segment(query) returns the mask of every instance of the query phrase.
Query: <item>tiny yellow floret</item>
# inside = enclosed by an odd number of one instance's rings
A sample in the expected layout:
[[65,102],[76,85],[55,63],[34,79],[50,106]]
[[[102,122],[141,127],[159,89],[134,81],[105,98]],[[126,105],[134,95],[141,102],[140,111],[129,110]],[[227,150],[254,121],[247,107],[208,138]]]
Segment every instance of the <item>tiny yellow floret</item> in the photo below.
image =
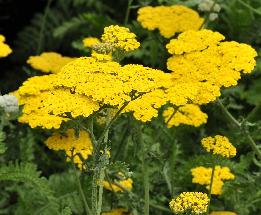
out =
[[106,28],[105,26],[103,35],[101,37],[102,42],[105,43],[110,43],[114,48],[115,49],[119,49],[123,50],[127,52],[132,51],[138,48],[139,48],[140,44],[136,39],[136,35],[129,30],[129,29],[125,27],[121,27],[117,25],[112,25],[107,27]]
[[210,136],[202,139],[201,142],[202,145],[207,152],[210,152],[216,155],[220,155],[224,157],[230,158],[235,156],[236,154],[236,148],[232,145],[227,137],[219,135],[217,135],[213,137]]
[[200,192],[184,192],[174,199],[173,198],[169,204],[169,205],[172,211],[177,214],[182,213],[190,212],[193,214],[198,215],[206,213],[209,201],[207,194]]

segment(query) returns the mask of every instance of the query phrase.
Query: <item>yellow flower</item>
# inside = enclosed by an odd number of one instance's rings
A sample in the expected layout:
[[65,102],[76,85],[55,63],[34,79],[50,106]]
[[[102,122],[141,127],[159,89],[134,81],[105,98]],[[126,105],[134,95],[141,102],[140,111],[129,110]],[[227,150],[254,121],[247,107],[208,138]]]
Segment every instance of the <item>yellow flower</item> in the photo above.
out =
[[197,127],[207,122],[207,114],[203,113],[198,105],[190,104],[188,104],[175,109],[172,107],[167,108],[163,113],[164,118],[166,123],[168,122],[167,127],[169,128],[173,126],[179,126],[180,124],[184,124],[193,126]]
[[173,37],[176,33],[183,32],[189,30],[198,30],[203,23],[204,19],[200,18],[197,12],[187,7],[180,5],[174,5],[172,6],[161,6],[153,7],[149,6],[143,7],[138,10],[138,16],[137,20],[141,23],[142,27],[151,30],[159,29],[161,35],[167,38]]
[[[211,194],[216,195],[220,195],[222,192],[222,188],[224,184],[224,181],[229,180],[234,180],[235,176],[231,173],[229,168],[227,167],[215,166],[215,169],[214,174],[212,187]],[[212,168],[208,168],[201,166],[191,169],[191,172],[193,177],[192,182],[197,184],[204,185],[205,185],[208,190],[210,189],[210,185],[212,172]]]
[[234,212],[226,211],[214,211],[209,214],[211,215],[238,215]]
[[[173,77],[177,82],[192,83],[193,85],[198,83],[205,84],[208,88],[210,90],[214,92],[223,87],[228,87],[236,85],[238,80],[241,78],[241,72],[246,73],[250,73],[254,68],[256,64],[255,59],[257,55],[256,51],[250,46],[246,44],[238,43],[233,41],[229,42],[221,42],[224,40],[224,36],[219,33],[204,29],[199,31],[187,31],[179,35],[177,39],[172,39],[168,45],[166,46],[170,54],[174,55],[168,59],[167,65],[168,69],[172,71]],[[206,95],[209,101],[209,97],[204,92],[205,90],[203,86],[202,96],[194,101],[199,104],[205,102],[204,96]],[[211,89],[211,86],[215,86],[217,89]],[[212,95],[217,97],[217,92]]]
[[115,192],[124,192],[124,190],[120,187],[124,187],[124,189],[129,190],[133,189],[132,188],[132,186],[133,182],[131,178],[126,178],[122,173],[118,173],[118,177],[121,179],[117,180],[116,179],[110,183],[109,181],[103,181],[102,183],[105,189]]
[[129,29],[125,27],[121,27],[117,25],[112,25],[104,28],[104,32],[101,38],[102,42],[105,43],[110,43],[114,48],[115,49],[119,49],[129,52],[127,51],[132,51],[136,49],[140,46],[140,44],[136,39],[136,35],[129,30]]
[[[82,159],[86,160],[92,154],[93,150],[93,146],[90,137],[89,133],[88,133],[84,131],[80,131],[78,137],[76,137],[75,132],[73,129],[68,129],[66,133],[66,134],[63,135],[58,133],[55,133],[45,141],[45,143],[49,149],[51,149],[57,151],[64,150],[67,156],[67,161],[69,161],[72,159],[75,164],[81,169],[82,169]],[[79,155],[80,153],[81,157],[80,159]]]
[[109,212],[103,212],[102,215],[126,215],[131,213],[128,213],[128,210],[123,208],[116,208],[118,209],[113,209]]
[[3,57],[5,57],[9,55],[12,51],[10,47],[6,44],[3,42],[5,42],[5,38],[4,36],[0,34],[0,58]]
[[236,148],[230,143],[228,138],[224,136],[218,135],[217,135],[213,137],[210,136],[210,137],[203,138],[201,141],[202,146],[206,149],[205,150],[214,154],[220,155],[227,158],[234,157],[236,154]]
[[74,60],[75,60],[75,58],[65,57],[57,53],[53,52],[45,52],[38,56],[30,56],[27,62],[29,64],[35,69],[39,70],[45,73],[56,73],[60,72],[61,68],[68,63]]
[[209,201],[207,194],[199,192],[184,192],[174,199],[173,198],[169,204],[171,210],[175,213],[193,212],[191,213],[194,214],[198,215],[199,214],[203,214],[207,212],[207,209]]
[[100,40],[98,38],[92,37],[88,37],[83,39],[83,43],[85,47],[91,48],[95,45],[100,43]]

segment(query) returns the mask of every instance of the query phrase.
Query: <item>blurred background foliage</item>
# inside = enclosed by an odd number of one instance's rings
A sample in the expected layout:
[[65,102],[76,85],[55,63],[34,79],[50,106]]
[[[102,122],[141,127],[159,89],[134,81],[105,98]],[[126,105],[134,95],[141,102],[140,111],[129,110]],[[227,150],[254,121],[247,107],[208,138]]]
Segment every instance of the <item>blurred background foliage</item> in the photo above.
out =
[[[184,190],[204,190],[191,182],[190,168],[208,163],[208,158],[200,148],[200,140],[203,136],[220,133],[229,137],[238,150],[238,157],[233,161],[226,161],[220,160],[221,164],[229,166],[236,176],[236,180],[226,183],[223,195],[214,199],[213,209],[237,211],[239,215],[246,215],[261,214],[261,163],[257,161],[243,135],[229,123],[215,102],[202,108],[209,116],[207,124],[198,128],[184,126],[168,129],[164,126],[162,117],[143,126],[143,138],[145,143],[146,159],[150,165],[151,214],[170,214],[157,208],[159,204],[167,208],[169,199]],[[84,37],[91,36],[99,37],[102,33],[105,26],[112,24],[123,25],[128,2],[127,0],[44,0],[32,1],[0,0],[0,33],[4,34],[13,50],[11,57],[0,59],[0,89],[2,94],[16,90],[26,78],[36,73],[25,63],[30,55],[37,55],[44,51],[55,51],[67,56],[80,56],[88,54],[83,50],[81,41]],[[70,173],[71,169],[69,164],[64,161],[64,154],[55,153],[49,150],[42,143],[50,133],[39,129],[32,130],[26,126],[18,124],[15,120],[9,118],[0,134],[0,188],[0,214],[82,214],[84,210],[76,188],[74,175]],[[261,54],[261,0],[217,0],[222,8],[216,21],[210,23],[208,28],[218,31],[225,35],[227,39],[250,44]],[[250,75],[242,77],[238,86],[223,91],[222,100],[237,119],[246,124],[255,140],[261,142],[261,58],[258,56],[256,70]],[[197,0],[133,0],[128,25],[137,35],[142,45],[141,49],[127,56],[123,63],[133,62],[142,64],[167,71],[165,63],[168,56],[165,47],[167,40],[160,36],[159,32],[149,32],[142,28],[136,20],[138,7],[149,5],[161,5],[184,4],[197,10]],[[112,160],[109,171],[116,172],[120,170],[131,174],[134,181],[141,181],[142,176],[139,170],[142,159],[140,151],[140,147],[137,143],[137,125],[128,115],[122,117],[111,133]],[[143,203],[140,197],[142,193],[142,184],[134,184],[133,193],[125,193],[118,195],[105,191],[105,209],[117,206],[132,208],[139,214]],[[85,191],[89,191],[88,180],[83,179]]]

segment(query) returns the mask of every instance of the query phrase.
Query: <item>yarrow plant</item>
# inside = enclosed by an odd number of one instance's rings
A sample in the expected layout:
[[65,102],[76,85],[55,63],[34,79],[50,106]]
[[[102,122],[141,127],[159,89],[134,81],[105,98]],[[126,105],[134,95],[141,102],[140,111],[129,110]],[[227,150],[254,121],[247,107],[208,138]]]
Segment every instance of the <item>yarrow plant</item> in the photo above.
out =
[[[252,72],[256,65],[257,51],[248,44],[227,40],[225,36],[215,30],[215,23],[211,22],[211,30],[207,29],[210,21],[214,21],[218,14],[226,20],[221,13],[228,10],[224,3],[208,0],[200,0],[193,3],[199,12],[184,5],[149,6],[139,2],[135,5],[129,0],[124,21],[125,26],[118,25],[108,17],[100,17],[90,13],[85,13],[73,18],[72,23],[68,20],[51,34],[57,41],[66,38],[66,47],[72,46],[72,52],[66,50],[66,57],[45,47],[41,44],[45,39],[45,30],[51,31],[46,25],[52,19],[49,0],[40,28],[39,44],[27,61],[28,67],[24,67],[30,76],[16,91],[9,95],[0,96],[0,154],[9,153],[1,161],[15,156],[12,152],[21,151],[22,161],[44,163],[43,171],[49,180],[41,179],[35,168],[24,166],[18,162],[11,171],[9,167],[0,168],[0,178],[21,182],[33,181],[41,195],[34,196],[35,191],[25,192],[21,188],[16,192],[14,187],[0,190],[4,197],[3,204],[20,195],[19,200],[27,213],[33,198],[33,204],[42,206],[34,214],[73,214],[106,215],[170,214],[185,215],[222,215],[250,214],[259,202],[260,192],[251,195],[250,203],[244,204],[243,209],[231,203],[250,187],[247,180],[257,183],[259,174],[251,175],[246,174],[246,169],[259,164],[260,150],[250,133],[258,126],[254,123],[249,123],[247,118],[238,122],[219,99],[223,90],[237,85],[243,76]],[[214,118],[213,110],[216,103],[238,131],[232,134]],[[12,51],[5,41],[5,37],[0,34],[0,57],[7,57]],[[12,139],[21,139],[21,145],[7,150],[2,141],[12,142]],[[246,138],[255,153],[246,153],[248,148],[239,146]],[[144,6],[137,8],[137,21],[129,22],[139,4]],[[50,162],[60,163],[53,166],[49,173],[46,169]],[[160,58],[161,64],[155,64],[155,52]],[[243,138],[234,142],[235,136],[241,132]],[[14,113],[19,115],[16,123],[11,117]],[[25,214],[12,208],[9,213]],[[111,12],[108,8],[104,9],[97,3],[99,10]],[[35,157],[40,150],[44,151],[44,156]],[[227,135],[207,136],[215,132]],[[195,143],[197,139],[201,139],[201,148]],[[83,1],[70,4],[84,6]],[[53,50],[65,50],[56,46]],[[12,191],[12,197],[5,193]],[[230,139],[239,147],[235,148]],[[242,107],[236,106],[238,112]],[[6,135],[9,130],[14,133]],[[22,146],[25,141],[28,147]],[[23,168],[24,174],[18,171]],[[30,149],[34,143],[36,148]]]

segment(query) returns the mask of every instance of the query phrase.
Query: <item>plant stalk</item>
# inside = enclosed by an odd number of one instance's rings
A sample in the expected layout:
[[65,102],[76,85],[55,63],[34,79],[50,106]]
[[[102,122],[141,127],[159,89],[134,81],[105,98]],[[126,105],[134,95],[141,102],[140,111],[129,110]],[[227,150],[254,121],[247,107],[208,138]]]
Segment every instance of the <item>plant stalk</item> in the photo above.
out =
[[246,128],[233,117],[233,116],[222,103],[219,99],[217,101],[223,112],[232,124],[239,130],[244,134],[248,141],[252,149],[255,153],[259,159],[260,161],[261,159],[261,153],[258,147]]
[[207,215],[209,215],[210,211],[211,197],[213,196],[211,196],[213,184],[214,179],[215,165],[213,161],[212,171],[210,185],[208,196],[209,200],[208,208],[207,209]]

